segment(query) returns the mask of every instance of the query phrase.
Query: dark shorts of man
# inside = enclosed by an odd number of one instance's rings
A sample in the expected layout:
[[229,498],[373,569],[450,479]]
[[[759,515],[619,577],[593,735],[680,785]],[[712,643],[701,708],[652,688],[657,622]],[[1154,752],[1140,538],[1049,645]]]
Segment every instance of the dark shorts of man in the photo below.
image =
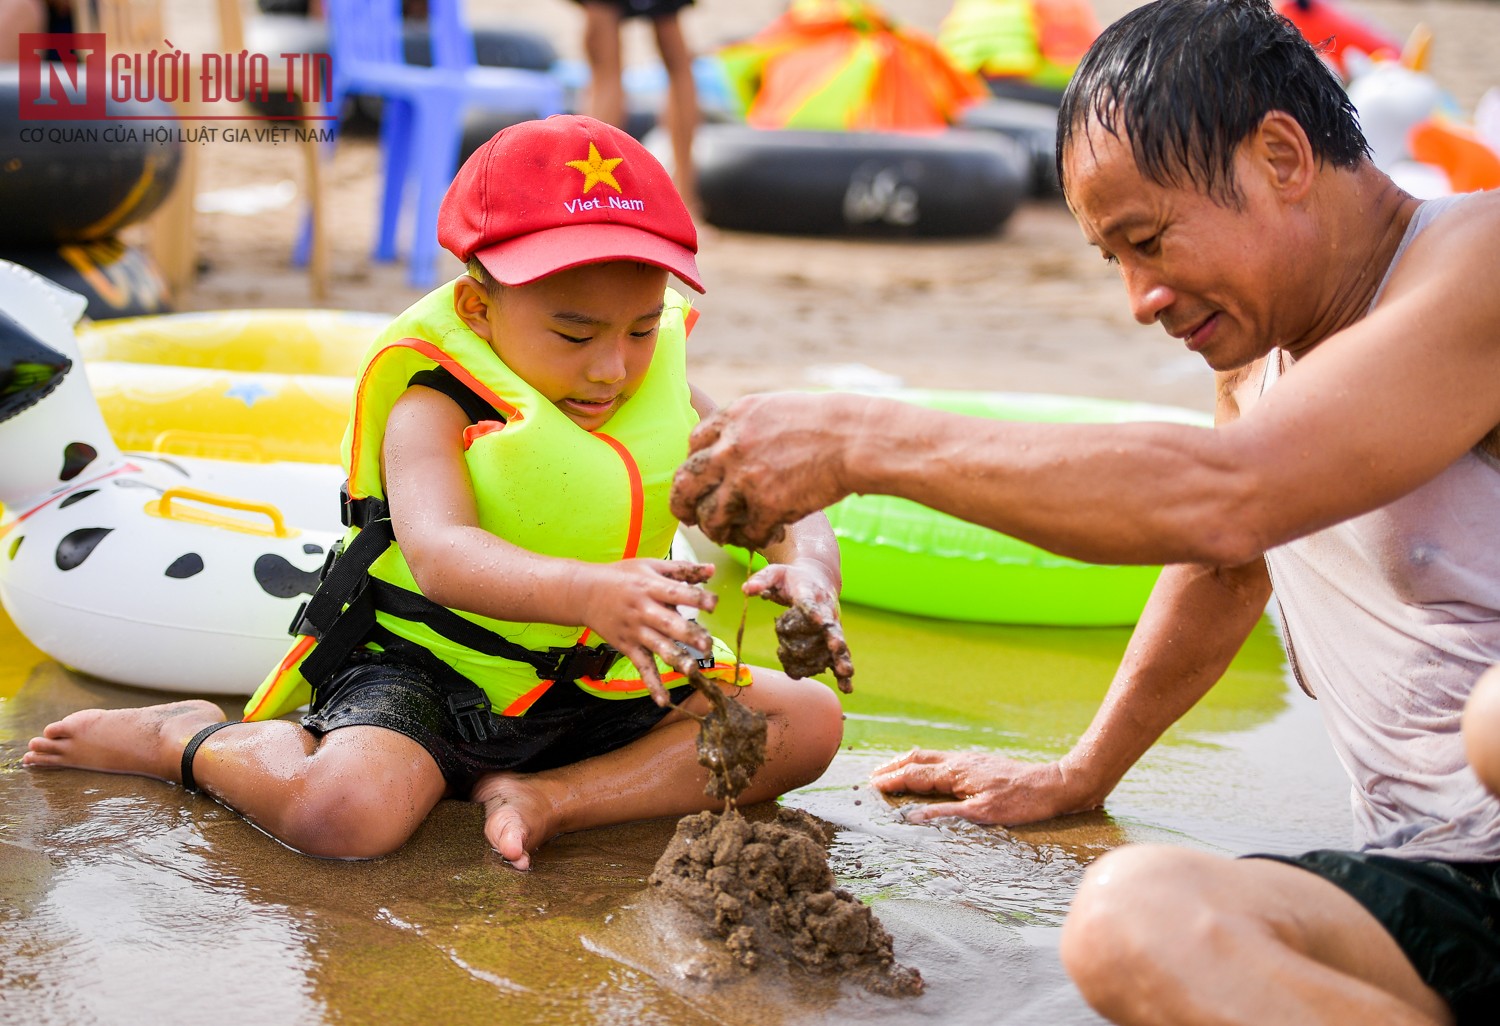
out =
[[[341,670],[317,693],[301,725],[318,736],[349,726],[375,726],[393,730],[415,741],[433,756],[454,797],[467,798],[480,775],[496,771],[536,772],[578,762],[624,747],[657,726],[670,709],[657,706],[652,698],[599,699],[570,683],[552,685],[523,716],[501,716],[485,708],[478,715],[484,729],[484,740],[474,740],[473,719],[463,724],[448,702],[451,693],[420,668],[397,662],[355,662]],[[673,704],[679,704],[693,692],[690,684],[669,690]]]
[[619,8],[622,18],[644,18],[655,19],[674,15],[683,8],[691,5],[695,0],[574,0],[579,4],[598,3]]
[[1320,850],[1297,856],[1254,855],[1249,857],[1268,858],[1306,869],[1344,890],[1376,918],[1392,936],[1424,981],[1447,1000],[1460,1026],[1491,1026],[1500,1021],[1500,862],[1455,862],[1403,859],[1348,851]]

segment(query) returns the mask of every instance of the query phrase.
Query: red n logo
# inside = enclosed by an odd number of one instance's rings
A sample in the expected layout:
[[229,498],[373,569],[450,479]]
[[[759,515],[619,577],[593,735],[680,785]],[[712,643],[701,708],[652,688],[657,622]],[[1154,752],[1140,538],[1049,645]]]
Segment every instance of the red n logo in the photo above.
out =
[[[19,116],[21,120],[67,120],[100,119],[106,117],[106,64],[105,35],[101,33],[74,34],[21,33],[19,37],[20,49],[20,71]],[[54,50],[58,60],[44,59]]]

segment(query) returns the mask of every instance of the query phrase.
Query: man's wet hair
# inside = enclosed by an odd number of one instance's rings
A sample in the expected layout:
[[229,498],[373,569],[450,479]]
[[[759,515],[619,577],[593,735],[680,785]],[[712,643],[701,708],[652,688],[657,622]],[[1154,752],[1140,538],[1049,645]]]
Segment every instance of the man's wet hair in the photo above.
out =
[[1167,187],[1192,186],[1223,205],[1238,207],[1242,199],[1234,174],[1235,153],[1271,110],[1287,113],[1302,126],[1317,161],[1341,168],[1354,167],[1370,152],[1342,84],[1296,27],[1262,0],[1158,0],[1128,13],[1104,30],[1082,60],[1064,94],[1059,113],[1056,157],[1060,181],[1067,192],[1062,160],[1068,148],[1080,135],[1087,142],[1090,119],[1117,137],[1127,136],[1139,171],[1149,181]]

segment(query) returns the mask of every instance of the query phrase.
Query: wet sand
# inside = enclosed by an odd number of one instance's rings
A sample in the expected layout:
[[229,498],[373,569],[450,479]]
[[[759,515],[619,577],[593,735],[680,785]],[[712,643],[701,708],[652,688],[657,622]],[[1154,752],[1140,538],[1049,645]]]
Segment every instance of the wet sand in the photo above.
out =
[[[1224,682],[1141,762],[1100,813],[1010,831],[960,824],[912,825],[864,783],[872,767],[910,746],[996,749],[1033,759],[1059,756],[1089,721],[1127,639],[1124,630],[1040,630],[940,623],[849,607],[846,628],[859,665],[858,691],[845,699],[847,744],[823,779],[783,800],[837,828],[829,857],[838,883],[877,909],[901,962],[919,968],[928,986],[920,999],[886,999],[790,975],[711,990],[685,977],[690,958],[646,908],[647,879],[676,825],[666,820],[560,837],[539,851],[533,873],[513,873],[484,844],[478,807],[446,801],[403,851],[372,863],[333,863],[296,856],[211,801],[156,782],[92,773],[24,773],[16,763],[27,739],[49,721],[81,706],[130,707],[170,697],[82,679],[39,655],[0,616],[0,993],[7,1022],[189,1023],[222,1012],[247,1025],[457,1021],[558,1024],[995,1023],[1072,1026],[1093,1022],[1056,959],[1057,932],[1083,868],[1101,852],[1127,841],[1162,840],[1219,852],[1290,851],[1348,842],[1347,791],[1310,703],[1289,687],[1274,636],[1263,624]],[[1057,201],[1026,204],[997,237],[944,243],[772,238],[704,229],[702,266],[709,286],[690,356],[694,381],[721,400],[762,389],[877,383],[1057,392],[1210,407],[1209,372],[1157,330],[1133,324],[1112,271],[1085,246],[1066,210]],[[298,209],[295,201],[252,215],[200,214],[196,235],[205,270],[182,309],[309,305],[306,276],[288,265]],[[369,262],[377,179],[374,141],[345,138],[332,160],[333,288],[327,306],[392,313],[416,298],[402,267]],[[1466,108],[1494,83],[1500,4],[1473,0],[1364,0],[1356,6],[1403,35],[1419,19],[1435,28],[1434,72]],[[209,194],[299,181],[299,155],[291,146],[203,146],[199,190]],[[578,9],[566,1],[471,0],[472,16],[542,29],[567,57],[578,54]],[[782,7],[778,0],[699,0],[686,25],[703,46],[755,30]],[[187,49],[213,45],[207,5],[169,0],[174,43]],[[773,609],[758,604],[747,639],[747,661],[774,659]],[[889,10],[933,28],[947,4],[898,0]],[[650,57],[643,33],[631,33],[631,58]],[[717,586],[727,595],[737,572],[724,563]],[[1105,18],[1132,5],[1112,0],[1097,6]],[[710,622],[723,637],[737,624]]]

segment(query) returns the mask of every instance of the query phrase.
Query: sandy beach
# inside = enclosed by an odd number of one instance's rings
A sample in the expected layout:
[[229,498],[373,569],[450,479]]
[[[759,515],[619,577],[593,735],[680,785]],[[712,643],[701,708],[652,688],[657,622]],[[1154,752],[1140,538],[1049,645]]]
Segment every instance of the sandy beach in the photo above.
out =
[[[1202,363],[1157,329],[1133,322],[1114,272],[1087,245],[1060,199],[1027,202],[994,237],[953,241],[855,241],[831,238],[792,238],[702,229],[701,264],[709,291],[696,302],[704,316],[689,353],[694,382],[721,401],[754,391],[900,381],[913,386],[1035,391],[1132,399],[1211,409],[1211,376]],[[196,227],[204,273],[178,306],[189,309],[310,305],[307,276],[288,262],[301,204],[288,198],[283,206],[249,215],[200,213]],[[346,137],[336,146],[327,180],[332,276],[328,306],[395,313],[420,294],[405,283],[405,267],[371,262],[378,171],[376,143],[370,137]],[[1500,34],[1500,4],[1477,0],[1363,0],[1350,6],[1403,38],[1420,21],[1434,30],[1432,72],[1466,110],[1499,78],[1493,47]],[[215,144],[200,147],[200,195],[286,182],[284,196],[301,180],[295,145]],[[580,57],[581,12],[568,0],[471,0],[472,22],[534,30],[546,36],[565,59]],[[777,0],[701,0],[684,16],[688,37],[702,51],[751,33],[770,21],[784,6]],[[171,0],[168,15],[188,39],[210,46],[217,28],[207,5]],[[948,5],[922,0],[894,0],[884,6],[893,16],[933,32]],[[628,64],[655,59],[645,26],[629,25],[625,38]],[[1095,8],[1105,22],[1135,6],[1127,0],[1101,0]]]

